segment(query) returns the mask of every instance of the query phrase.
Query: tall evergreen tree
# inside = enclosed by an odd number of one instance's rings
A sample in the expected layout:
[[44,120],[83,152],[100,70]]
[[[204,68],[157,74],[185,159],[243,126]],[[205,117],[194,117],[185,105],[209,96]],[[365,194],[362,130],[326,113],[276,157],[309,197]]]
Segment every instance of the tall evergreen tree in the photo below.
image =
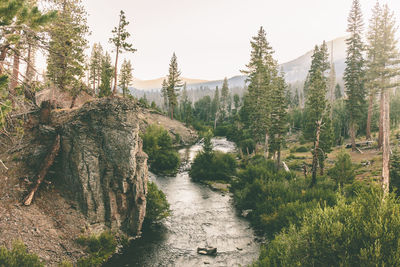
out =
[[126,19],[125,13],[121,9],[120,13],[118,26],[113,29],[112,34],[113,32],[113,36],[109,41],[115,46],[116,58],[115,56],[114,77],[114,86],[112,94],[115,95],[117,91],[117,85],[118,65],[118,61],[119,53],[121,53],[125,51],[134,53],[137,49],[134,49],[132,44],[127,41],[131,34],[126,30],[126,28],[129,24],[129,23]]
[[188,96],[187,87],[186,83],[185,83],[182,90],[180,106],[181,108],[182,120],[186,123],[184,124],[189,125],[192,119],[192,104]]
[[121,67],[119,83],[119,85],[121,88],[123,92],[123,95],[124,97],[129,94],[129,86],[131,85],[133,77],[132,74],[132,65],[130,60],[127,60],[125,58]]
[[[84,75],[85,65],[85,58],[84,51],[87,45],[86,37],[88,33],[88,28],[86,19],[87,15],[80,0],[53,0],[59,13],[58,18],[51,26],[50,33],[49,55],[47,59],[47,76],[52,83],[62,91],[68,91],[73,98],[79,93],[81,86],[81,81]],[[71,106],[73,106],[73,101]]]
[[92,86],[93,94],[96,95],[98,94],[97,89],[100,85],[101,79],[100,81],[102,67],[103,53],[103,49],[100,43],[95,43],[92,48],[92,49],[89,66],[89,78],[91,81]]
[[305,106],[307,117],[306,130],[305,135],[308,139],[313,140],[314,144],[312,168],[312,179],[311,186],[316,185],[316,177],[318,165],[322,164],[317,161],[325,159],[319,155],[324,154],[325,153],[320,146],[323,126],[330,126],[325,124],[326,115],[328,106],[326,97],[327,93],[327,80],[324,74],[329,68],[329,64],[327,60],[328,56],[325,41],[320,47],[316,46],[313,53],[311,66],[309,72],[308,82],[309,86],[307,94],[307,98]]
[[168,85],[166,79],[164,79],[162,83],[161,94],[163,98],[163,106],[165,110],[168,110]]
[[217,120],[219,119],[221,112],[222,107],[220,101],[221,103],[221,100],[219,94],[219,89],[217,85],[216,87],[213,100],[212,102],[211,111],[213,115],[214,113],[214,129],[215,129],[217,124]]
[[273,50],[266,38],[266,34],[264,29],[260,26],[257,36],[253,37],[251,41],[251,49],[250,62],[246,66],[248,69],[242,72],[248,75],[247,81],[249,82],[247,95],[244,102],[247,107],[243,108],[249,112],[249,123],[250,129],[253,135],[253,139],[259,144],[264,143],[264,149],[266,157],[268,157],[269,149],[269,131],[271,123],[270,116],[270,108],[269,101],[271,94],[271,89],[274,85],[273,80],[277,75],[277,62],[272,58]]
[[361,119],[364,112],[365,100],[365,90],[364,86],[365,76],[364,60],[363,56],[364,46],[362,40],[363,20],[359,0],[353,0],[352,7],[348,19],[348,27],[347,31],[350,35],[346,41],[347,47],[346,66],[344,74],[344,78],[346,91],[348,97],[346,101],[346,107],[349,115],[350,133],[352,148],[354,152],[356,149],[356,142],[355,142],[357,126],[358,121]]
[[224,120],[226,116],[228,111],[229,93],[229,87],[227,78],[225,76],[221,90],[220,107],[221,120]]
[[175,54],[174,52],[170,62],[169,69],[169,73],[167,77],[167,94],[168,96],[169,112],[172,120],[174,117],[174,110],[178,103],[177,102],[178,93],[180,89],[182,86],[182,82],[180,78],[181,73],[178,68],[177,58]]
[[111,65],[111,59],[110,55],[106,52],[105,56],[104,56],[102,61],[101,78],[101,83],[99,89],[99,97],[106,97],[111,95],[111,82],[113,74],[113,69]]
[[336,84],[335,89],[335,100],[341,99],[342,97],[342,93],[341,88],[339,84]]

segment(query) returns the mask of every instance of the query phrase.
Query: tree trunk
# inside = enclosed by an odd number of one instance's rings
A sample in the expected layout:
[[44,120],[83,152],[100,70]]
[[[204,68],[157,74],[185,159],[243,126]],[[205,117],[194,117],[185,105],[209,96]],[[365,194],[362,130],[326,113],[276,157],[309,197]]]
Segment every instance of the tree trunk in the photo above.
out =
[[382,150],[382,160],[383,164],[382,169],[382,186],[385,193],[386,194],[388,193],[389,189],[389,171],[390,149],[390,117],[389,110],[390,112],[389,101],[389,91],[387,88],[383,94],[383,112],[384,112],[383,116],[383,120],[382,125],[383,123]]
[[19,74],[20,58],[19,51],[17,50],[15,50],[13,60],[13,69],[10,86],[9,89],[11,94],[14,95],[15,95],[15,89],[18,85],[19,79]]
[[115,95],[117,91],[117,73],[118,61],[119,51],[119,47],[117,47],[116,52],[115,68],[114,71],[114,86],[112,95],[115,96]]
[[382,88],[381,92],[380,103],[380,110],[379,127],[378,145],[379,150],[380,149],[382,149],[383,141],[383,129],[384,111],[384,93]]
[[314,145],[314,149],[312,165],[312,178],[311,185],[309,186],[313,187],[316,184],[317,178],[318,158],[318,154],[320,138],[320,130],[322,121],[320,120],[321,121],[317,121],[316,136],[315,142]]
[[277,170],[279,170],[281,165],[281,149],[279,148],[277,152],[277,156],[276,160]]
[[269,135],[267,131],[265,137],[264,153],[265,158],[268,159],[269,157]]
[[373,106],[374,94],[371,92],[369,96],[368,111],[367,121],[366,130],[366,138],[367,140],[371,140],[371,126],[372,116]]
[[75,95],[73,95],[72,100],[70,107],[71,110],[75,105],[76,100],[77,98],[77,94]]
[[60,147],[60,135],[57,135],[52,148],[50,152],[46,157],[43,163],[37,178],[36,184],[31,191],[24,200],[24,205],[29,206],[31,203],[33,199],[35,193],[38,189],[40,185],[43,181],[49,169],[52,165],[59,151]]
[[3,65],[9,48],[9,45],[6,45],[2,46],[0,54],[0,75],[3,74],[4,70],[4,66]]
[[350,125],[350,129],[349,129],[351,140],[352,151],[356,151],[356,147],[355,134],[355,124],[351,119]]

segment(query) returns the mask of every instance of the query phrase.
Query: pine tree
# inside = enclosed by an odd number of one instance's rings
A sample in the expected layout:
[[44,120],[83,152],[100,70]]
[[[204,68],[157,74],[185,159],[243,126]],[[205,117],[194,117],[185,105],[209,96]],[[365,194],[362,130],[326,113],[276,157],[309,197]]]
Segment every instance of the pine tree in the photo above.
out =
[[307,118],[305,137],[314,141],[313,159],[312,166],[312,179],[311,186],[316,185],[316,177],[318,165],[321,166],[322,162],[317,162],[325,159],[319,155],[324,155],[325,153],[320,146],[323,127],[325,126],[326,115],[328,106],[326,97],[327,93],[327,80],[324,74],[329,69],[329,64],[327,60],[328,56],[325,41],[320,47],[316,46],[313,53],[311,66],[309,71],[308,82],[309,86],[307,94],[307,98],[305,107]]
[[102,61],[101,78],[101,83],[99,89],[99,97],[106,97],[111,95],[111,82],[113,73],[113,69],[111,65],[111,59],[110,55],[106,52],[105,56],[104,56]]
[[276,160],[277,168],[279,168],[281,163],[281,149],[283,145],[284,141],[284,137],[287,130],[287,105],[285,99],[285,91],[287,86],[285,82],[283,73],[274,79],[274,83],[272,87],[271,94],[270,102],[271,108],[271,114],[270,143],[269,148],[272,155],[276,155]]
[[92,48],[92,49],[89,66],[89,79],[91,80],[92,86],[93,94],[96,95],[98,94],[97,89],[100,85],[101,79],[100,81],[102,67],[103,53],[103,49],[100,43],[95,43]]
[[164,79],[162,83],[161,94],[163,98],[163,105],[165,106],[163,106],[165,110],[168,110],[168,85],[165,79]]
[[180,104],[182,117],[183,120],[187,126],[189,125],[192,119],[192,104],[190,100],[189,99],[187,91],[187,87],[186,82],[183,87],[182,93],[181,96],[181,100]]
[[174,52],[170,62],[169,69],[169,73],[167,77],[167,94],[168,96],[169,112],[172,120],[174,117],[174,110],[177,105],[177,101],[178,93],[180,89],[182,86],[182,82],[180,78],[181,73],[178,68],[177,58],[175,54]]
[[121,67],[120,75],[119,86],[122,88],[123,94],[124,97],[129,94],[129,86],[131,85],[133,77],[132,74],[132,68],[131,61],[129,60],[124,59],[123,63]]
[[265,156],[269,158],[269,131],[271,123],[270,116],[270,108],[269,101],[271,94],[271,89],[274,85],[273,81],[277,76],[277,62],[272,58],[273,51],[266,38],[266,34],[262,26],[260,28],[257,35],[251,39],[251,49],[250,61],[248,65],[246,65],[247,70],[241,71],[248,76],[247,81],[249,82],[247,95],[244,102],[245,106],[243,110],[248,111],[250,129],[253,135],[253,139],[260,145],[264,140],[264,146]]
[[130,36],[130,32],[127,32],[126,28],[129,24],[129,23],[126,19],[125,13],[121,9],[120,13],[118,26],[113,29],[112,34],[113,32],[113,37],[109,40],[115,47],[116,54],[114,70],[114,86],[112,94],[115,95],[117,91],[117,83],[118,65],[118,61],[119,53],[121,53],[125,51],[134,53],[137,49],[134,49],[132,44],[127,42],[127,40]]
[[[374,101],[375,97],[378,92],[376,88],[377,88],[377,76],[379,65],[378,55],[381,46],[382,38],[381,23],[380,19],[382,11],[378,1],[377,1],[372,11],[372,16],[369,23],[369,28],[367,36],[368,45],[367,46],[367,59],[366,63],[367,67],[366,73],[366,77],[368,93],[368,112],[366,128],[366,137],[368,140],[371,139],[371,125]],[[381,138],[378,139],[379,147],[381,146]],[[380,123],[379,127],[381,135],[382,126]]]
[[223,121],[226,117],[228,111],[229,93],[229,87],[227,78],[225,76],[223,83],[221,91],[220,106],[221,121],[222,119]]
[[[87,45],[86,35],[88,34],[88,28],[86,18],[86,14],[80,0],[53,0],[59,12],[58,18],[53,24],[50,30],[50,34],[51,40],[49,46],[49,55],[47,59],[47,76],[51,82],[61,90],[69,92],[71,96],[75,99],[81,88],[81,80],[84,76],[85,64],[85,58],[84,51]],[[73,107],[74,100],[71,104]]]
[[335,100],[338,100],[342,98],[342,93],[341,88],[339,84],[336,84],[335,91]]
[[346,66],[344,74],[344,78],[347,96],[346,107],[349,115],[350,133],[352,148],[354,152],[356,149],[356,141],[355,143],[357,122],[361,119],[364,112],[365,100],[365,91],[364,86],[365,74],[363,53],[364,49],[364,45],[362,41],[363,20],[359,0],[353,0],[352,7],[348,19],[348,27],[347,32],[350,33],[350,37],[346,41],[347,47]]
[[292,103],[293,101],[293,107],[295,108],[299,107],[300,103],[300,98],[298,89],[296,89],[296,93],[294,97]]
[[219,94],[219,89],[217,85],[216,87],[213,100],[212,102],[211,111],[213,115],[214,113],[214,129],[215,129],[217,124],[217,120],[219,119],[221,112],[222,107],[221,106],[221,100]]

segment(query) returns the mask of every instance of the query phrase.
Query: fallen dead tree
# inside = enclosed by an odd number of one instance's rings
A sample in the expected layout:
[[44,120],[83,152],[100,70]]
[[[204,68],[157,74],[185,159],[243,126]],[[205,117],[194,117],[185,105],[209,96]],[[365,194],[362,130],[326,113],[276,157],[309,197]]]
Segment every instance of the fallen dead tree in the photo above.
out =
[[52,165],[60,149],[60,135],[57,135],[53,144],[52,148],[48,154],[43,162],[38,175],[37,180],[35,185],[27,196],[24,200],[24,205],[29,206],[31,203],[36,192],[43,181],[49,169]]

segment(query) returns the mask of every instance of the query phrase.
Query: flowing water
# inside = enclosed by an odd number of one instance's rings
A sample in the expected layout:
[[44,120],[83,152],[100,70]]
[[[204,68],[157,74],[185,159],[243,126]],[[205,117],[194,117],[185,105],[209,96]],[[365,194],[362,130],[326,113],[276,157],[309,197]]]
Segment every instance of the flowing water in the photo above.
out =
[[[201,149],[201,144],[197,144],[191,147],[179,151],[184,162],[183,166],[175,177],[164,177],[152,175],[150,177],[166,195],[172,211],[171,216],[164,220],[159,226],[144,230],[142,238],[133,241],[129,248],[121,255],[114,256],[106,266],[180,266],[184,267],[195,266],[245,266],[251,263],[258,257],[259,245],[255,240],[256,237],[248,222],[238,216],[233,206],[232,199],[229,193],[216,192],[204,185],[192,182],[189,176],[188,171],[191,162],[195,156]],[[232,152],[235,148],[234,144],[223,138],[214,138],[212,142],[215,150],[226,152]],[[218,252],[216,256],[205,256],[197,254],[197,248],[208,246],[217,247]]]

